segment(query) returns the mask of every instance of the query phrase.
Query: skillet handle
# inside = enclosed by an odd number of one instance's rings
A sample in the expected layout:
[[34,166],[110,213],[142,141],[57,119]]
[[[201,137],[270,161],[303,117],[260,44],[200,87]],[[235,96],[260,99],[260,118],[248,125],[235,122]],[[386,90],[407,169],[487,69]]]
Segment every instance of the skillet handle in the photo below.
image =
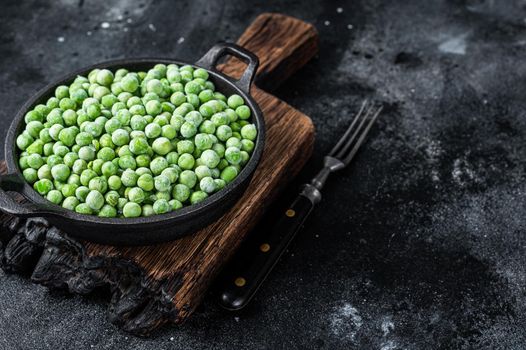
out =
[[25,180],[17,174],[0,175],[0,211],[19,217],[25,218],[30,217],[41,217],[60,216],[60,214],[56,212],[50,207],[38,204],[21,204],[14,200],[6,191],[13,191],[23,195],[24,191]]
[[259,60],[257,56],[251,52],[234,43],[220,42],[215,45],[200,59],[195,64],[209,70],[218,72],[217,71],[216,67],[218,60],[228,54],[240,59],[247,63],[247,67],[240,78],[233,83],[240,88],[244,92],[248,94],[250,93],[250,87],[255,77],[259,64]]

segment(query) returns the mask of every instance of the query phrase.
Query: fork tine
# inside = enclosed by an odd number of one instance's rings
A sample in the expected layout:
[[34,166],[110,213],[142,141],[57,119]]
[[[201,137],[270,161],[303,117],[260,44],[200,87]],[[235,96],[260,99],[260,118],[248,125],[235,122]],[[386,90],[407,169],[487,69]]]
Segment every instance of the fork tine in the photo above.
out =
[[352,134],[352,136],[345,141],[345,146],[341,147],[337,154],[336,153],[335,157],[341,160],[343,159],[361,131],[363,126],[364,126],[366,121],[368,120],[370,115],[373,113],[374,108],[373,104],[367,108],[367,109],[360,122]]
[[335,146],[332,149],[329,154],[329,156],[334,157],[344,143],[345,143],[354,127],[357,122],[360,118],[368,103],[368,101],[364,100],[360,108],[359,112],[358,112],[348,128],[347,129],[344,134],[339,140]]
[[363,142],[369,131],[379,115],[383,108],[381,105],[376,111],[370,120],[366,127],[361,134],[358,140],[355,144],[350,153],[342,160],[345,165],[349,164],[357,152]]

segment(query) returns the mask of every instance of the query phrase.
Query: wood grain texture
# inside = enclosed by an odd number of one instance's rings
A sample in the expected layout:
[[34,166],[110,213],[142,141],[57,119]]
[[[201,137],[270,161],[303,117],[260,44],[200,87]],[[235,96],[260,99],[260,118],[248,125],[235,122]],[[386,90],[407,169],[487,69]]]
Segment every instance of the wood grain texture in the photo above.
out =
[[[153,246],[135,247],[112,247],[74,240],[41,219],[20,220],[4,214],[0,217],[1,264],[6,271],[31,273],[33,281],[54,288],[65,288],[75,293],[85,294],[100,286],[109,285],[112,293],[109,311],[110,320],[125,330],[145,336],[166,322],[182,322],[195,310],[213,279],[235,251],[246,235],[256,224],[274,198],[293,176],[297,174],[311,154],[314,137],[314,128],[309,118],[279,99],[255,86],[250,91],[264,114],[267,130],[266,144],[262,160],[243,198],[217,222],[194,234],[176,241]],[[257,82],[274,88],[315,55],[317,51],[317,34],[312,26],[299,20],[279,14],[263,14],[257,18],[237,42],[257,54],[260,60]],[[235,77],[240,75],[244,68],[242,62],[230,59],[220,68],[227,74]]]

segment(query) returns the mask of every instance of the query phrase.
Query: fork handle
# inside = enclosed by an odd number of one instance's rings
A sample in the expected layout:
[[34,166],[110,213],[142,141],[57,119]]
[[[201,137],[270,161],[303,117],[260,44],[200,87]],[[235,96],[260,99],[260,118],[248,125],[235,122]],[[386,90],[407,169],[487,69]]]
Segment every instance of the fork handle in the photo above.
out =
[[[281,213],[277,221],[263,229],[265,233],[246,242],[246,246],[242,246],[239,252],[231,261],[221,278],[219,290],[220,294],[220,304],[225,308],[231,310],[237,310],[242,308],[252,299],[259,287],[265,279],[289,245],[311,212],[314,206],[321,198],[319,191],[309,184],[304,189],[286,210]],[[316,193],[313,198],[313,191]]]

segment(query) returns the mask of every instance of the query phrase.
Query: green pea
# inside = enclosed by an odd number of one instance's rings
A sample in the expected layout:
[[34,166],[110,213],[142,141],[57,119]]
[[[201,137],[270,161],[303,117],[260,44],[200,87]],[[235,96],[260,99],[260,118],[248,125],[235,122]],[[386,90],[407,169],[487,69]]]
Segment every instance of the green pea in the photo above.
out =
[[88,187],[90,190],[99,192],[103,194],[107,191],[108,187],[106,179],[103,177],[93,177],[89,182]]
[[226,166],[221,172],[220,177],[227,183],[233,181],[238,174],[238,169],[233,166]]
[[203,164],[210,168],[215,168],[219,163],[221,159],[220,158],[218,154],[213,150],[205,150],[201,155],[200,159]]
[[195,173],[193,171],[189,170],[185,170],[180,173],[179,178],[179,183],[185,185],[189,188],[192,188],[196,185],[197,181],[197,177]]
[[203,201],[204,200],[208,197],[208,194],[206,192],[200,191],[196,191],[192,193],[190,197],[190,203],[192,204],[196,204]]
[[86,198],[90,191],[88,187],[84,186],[80,186],[76,189],[75,194],[75,196],[79,201],[84,202],[85,202]]
[[178,160],[178,164],[181,168],[186,170],[193,169],[195,163],[195,159],[194,158],[191,154],[185,153],[180,155]]
[[37,172],[38,178],[41,179],[47,179],[52,180],[51,169],[47,164],[45,164],[39,168]]
[[41,195],[47,195],[53,188],[53,183],[48,179],[40,179],[34,183],[33,188]]
[[71,197],[67,197],[63,200],[62,207],[66,209],[74,211],[77,206],[78,206],[80,202],[79,201],[76,197],[70,196]]
[[169,212],[171,209],[171,207],[169,203],[166,199],[159,199],[155,201],[153,205],[153,210],[155,213],[156,214],[161,214]]
[[53,178],[58,181],[66,181],[70,174],[70,170],[68,166],[64,164],[55,164],[51,169],[51,173]]
[[113,190],[117,190],[121,188],[122,184],[121,179],[120,177],[116,175],[113,175],[108,178],[108,185],[109,189]]
[[146,139],[142,138],[135,138],[130,141],[129,146],[131,152],[136,155],[139,155],[148,153],[149,144],[148,143]]
[[98,214],[99,217],[106,217],[110,218],[118,216],[117,215],[117,210],[112,206],[108,204],[104,204],[102,208],[100,210]]
[[145,191],[152,191],[154,188],[154,180],[151,174],[141,174],[137,181],[137,186],[138,186]]
[[127,169],[122,173],[121,177],[121,181],[123,185],[127,187],[131,187],[136,186],[138,178],[138,175],[131,169]]
[[95,190],[90,190],[90,191],[86,197],[86,204],[93,210],[100,210],[104,204],[104,198],[102,194],[99,191]]
[[185,122],[181,125],[180,131],[181,135],[186,138],[190,138],[194,136],[197,132],[197,128],[193,123]]
[[30,168],[28,168],[23,170],[23,176],[26,181],[31,184],[35,183],[38,179],[38,175],[37,170]]
[[138,204],[133,202],[129,202],[125,204],[123,208],[123,213],[124,217],[139,217],[141,214],[141,206]]
[[235,110],[236,114],[238,115],[240,119],[245,120],[249,119],[251,115],[251,112],[249,107],[245,105],[244,105],[237,107]]

